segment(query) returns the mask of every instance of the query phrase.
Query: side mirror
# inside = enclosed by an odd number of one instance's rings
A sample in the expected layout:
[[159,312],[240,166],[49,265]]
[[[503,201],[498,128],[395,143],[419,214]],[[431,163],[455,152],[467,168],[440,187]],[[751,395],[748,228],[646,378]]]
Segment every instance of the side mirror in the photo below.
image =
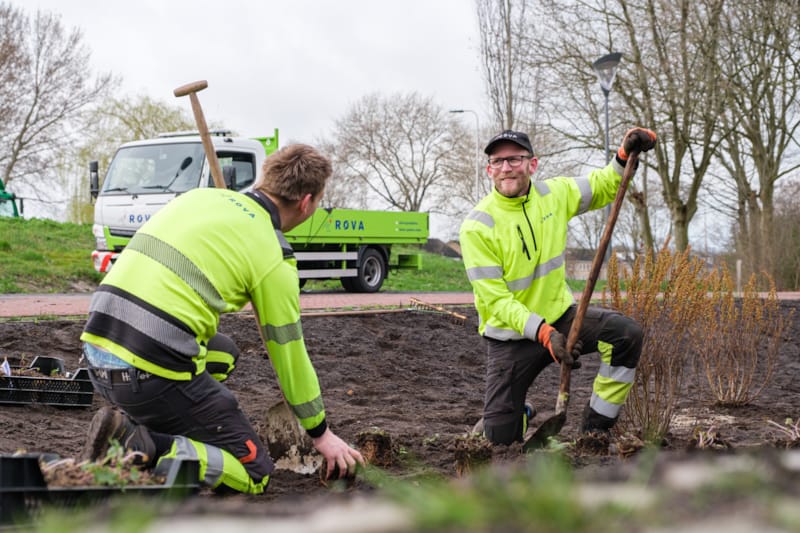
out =
[[223,174],[223,179],[227,189],[232,190],[236,190],[236,168],[233,166],[225,166],[222,168]]
[[98,165],[98,161],[90,161],[89,166],[90,192],[91,198],[97,198],[99,191],[99,182]]

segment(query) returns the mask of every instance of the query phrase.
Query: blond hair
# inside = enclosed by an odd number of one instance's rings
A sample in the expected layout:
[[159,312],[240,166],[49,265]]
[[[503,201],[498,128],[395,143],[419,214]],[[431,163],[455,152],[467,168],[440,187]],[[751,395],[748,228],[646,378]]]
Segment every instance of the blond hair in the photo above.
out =
[[280,149],[268,157],[263,164],[261,174],[254,187],[261,192],[274,196],[286,201],[294,201],[302,199],[306,194],[310,194],[315,198],[322,194],[326,182],[332,173],[331,161],[315,148],[305,144],[291,144]]

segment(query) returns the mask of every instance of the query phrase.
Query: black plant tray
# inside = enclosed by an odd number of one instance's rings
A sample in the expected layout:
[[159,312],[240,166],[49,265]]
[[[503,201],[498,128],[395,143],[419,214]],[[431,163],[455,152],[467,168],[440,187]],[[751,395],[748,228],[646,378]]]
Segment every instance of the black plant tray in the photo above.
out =
[[158,485],[146,485],[70,487],[48,487],[44,479],[39,461],[43,454],[21,454],[19,455],[0,455],[0,527],[25,522],[36,518],[46,507],[61,508],[69,508],[83,506],[107,499],[117,495],[157,495],[162,498],[182,498],[199,491],[199,462],[195,460],[161,459],[155,473],[165,477],[165,483]]
[[[68,407],[86,407],[92,404],[94,389],[87,368],[79,368],[74,375],[65,375],[63,360],[59,358],[37,356],[27,368],[36,370],[43,376],[0,376],[0,404],[31,404],[35,403]],[[56,374],[63,377],[49,377]]]

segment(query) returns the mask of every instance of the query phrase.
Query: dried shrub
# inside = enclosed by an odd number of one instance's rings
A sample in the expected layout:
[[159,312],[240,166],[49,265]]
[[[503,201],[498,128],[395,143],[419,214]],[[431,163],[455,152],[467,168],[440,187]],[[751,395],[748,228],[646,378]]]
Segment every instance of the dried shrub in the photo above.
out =
[[708,312],[710,301],[707,297],[704,276],[704,262],[690,256],[690,250],[673,253],[665,245],[657,254],[651,251],[636,258],[632,267],[620,273],[618,261],[612,256],[608,270],[608,288],[611,300],[604,295],[604,303],[635,319],[642,326],[644,334],[642,354],[637,369],[636,378],[616,428],[616,432],[638,434],[644,442],[660,444],[668,431],[674,410],[683,391],[687,365],[692,353],[692,333],[701,317]]
[[702,374],[705,378],[712,401],[723,406],[742,406],[750,403],[758,397],[773,375],[783,334],[791,317],[782,316],[773,279],[765,275],[770,290],[764,298],[757,292],[758,282],[756,275],[751,276],[740,298],[736,297],[729,271],[724,268],[710,276],[710,298],[713,304],[711,311],[701,318],[701,329],[696,336],[697,360]]

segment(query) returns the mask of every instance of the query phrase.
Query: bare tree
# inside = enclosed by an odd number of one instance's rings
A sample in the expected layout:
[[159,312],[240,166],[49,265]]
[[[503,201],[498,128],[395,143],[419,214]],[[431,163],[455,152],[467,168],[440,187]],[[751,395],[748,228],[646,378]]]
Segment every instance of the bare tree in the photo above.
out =
[[620,89],[638,121],[653,125],[660,130],[660,141],[654,152],[656,171],[661,180],[663,198],[670,211],[675,247],[684,251],[689,245],[688,226],[697,210],[698,191],[720,143],[718,118],[726,106],[724,84],[719,83],[720,43],[722,30],[720,18],[724,0],[710,0],[669,2],[645,0],[634,4],[619,0],[617,8],[621,15],[622,23],[620,29],[624,31],[635,75],[621,80]]
[[369,204],[366,183],[362,180],[355,180],[349,179],[348,169],[340,160],[337,154],[339,148],[334,141],[324,138],[316,139],[316,146],[334,162],[333,173],[327,182],[321,203],[321,207],[329,207],[359,209],[367,209]]
[[[463,175],[465,149],[470,154],[469,143],[463,143],[456,133],[465,130],[454,117],[431,100],[416,93],[390,95],[385,97],[375,94],[367,95],[355,103],[343,118],[336,121],[333,135],[334,140],[326,151],[332,155],[339,182],[350,182],[365,190],[370,203],[375,199],[389,208],[414,211],[426,210],[441,213],[446,211],[440,201],[448,198],[453,176],[458,175],[462,179],[475,174],[470,171]],[[474,158],[467,155],[468,168],[473,169]]]
[[777,285],[785,290],[797,290],[800,286],[800,179],[790,183],[784,183],[780,194],[776,196],[775,209],[772,231],[769,241],[771,245],[774,258],[774,278]]
[[777,0],[736,2],[727,6],[722,17],[725,28],[723,46],[726,57],[720,64],[729,94],[730,105],[720,118],[725,127],[723,149],[717,156],[736,187],[736,247],[748,273],[766,271],[782,284],[776,270],[784,251],[775,246],[774,209],[774,194],[777,181],[796,172],[800,165],[800,20],[799,3]]
[[554,145],[549,129],[548,99],[542,94],[549,89],[547,80],[551,75],[552,59],[550,55],[540,53],[540,48],[548,39],[549,25],[543,10],[541,0],[476,0],[481,44],[480,52],[487,93],[494,121],[492,131],[514,129],[527,132],[531,138],[537,154],[544,155],[560,151],[560,147]]
[[483,69],[487,92],[495,120],[500,129],[523,129],[520,119],[524,115],[523,106],[534,87],[534,78],[532,70],[526,67],[526,51],[531,40],[530,32],[536,27],[528,20],[527,11],[528,2],[521,0],[476,0],[478,15]]
[[89,160],[98,160],[101,168],[106,168],[118,147],[125,142],[151,138],[162,132],[195,130],[197,125],[186,107],[154,99],[146,95],[139,95],[134,97],[106,98],[100,104],[85,111],[80,117],[82,129],[86,133],[76,143],[79,159],[87,164]]
[[[552,42],[547,42],[543,51],[551,55],[555,83],[564,88],[558,96],[570,102],[556,109],[557,114],[551,122],[562,135],[585,147],[599,146],[603,129],[594,105],[587,105],[597,91],[587,92],[588,83],[592,83],[591,60],[610,51],[622,51],[623,56],[613,93],[612,108],[614,138],[620,139],[631,125],[651,126],[659,132],[659,142],[655,150],[642,158],[642,162],[653,169],[660,179],[662,200],[669,207],[674,244],[680,251],[688,247],[688,226],[697,209],[698,191],[720,142],[718,119],[725,106],[725,88],[718,83],[720,54],[719,47],[721,29],[720,14],[725,0],[554,0],[548,3],[553,21]],[[630,197],[643,217],[651,200],[642,190],[634,188]],[[591,127],[586,127],[585,115],[591,117]],[[651,234],[645,238],[652,244]],[[644,220],[642,228],[650,224]]]
[[[15,180],[28,181],[36,191],[48,188],[32,179],[42,177],[57,148],[68,138],[70,121],[78,112],[104,95],[114,82],[110,73],[91,78],[89,64],[90,53],[82,41],[82,33],[77,28],[66,32],[58,15],[38,12],[30,19],[14,9],[3,6],[0,15],[5,17],[3,25],[10,23],[17,33],[10,34],[4,30],[4,41],[15,42],[19,55],[11,55],[13,62],[11,68],[21,68],[14,77],[3,79],[11,84],[3,88],[4,95],[13,95],[4,104],[8,114],[7,119],[0,124],[0,165],[0,176],[6,185]],[[9,65],[1,65],[0,72],[5,72]]]
[[[20,75],[28,69],[28,59],[24,52],[21,36],[25,28],[25,19],[21,11],[20,11],[4,3],[0,5],[0,140],[5,146],[8,141],[8,126],[14,118],[17,110],[17,104],[20,97],[18,86]],[[4,161],[4,153],[0,150],[0,162]]]

